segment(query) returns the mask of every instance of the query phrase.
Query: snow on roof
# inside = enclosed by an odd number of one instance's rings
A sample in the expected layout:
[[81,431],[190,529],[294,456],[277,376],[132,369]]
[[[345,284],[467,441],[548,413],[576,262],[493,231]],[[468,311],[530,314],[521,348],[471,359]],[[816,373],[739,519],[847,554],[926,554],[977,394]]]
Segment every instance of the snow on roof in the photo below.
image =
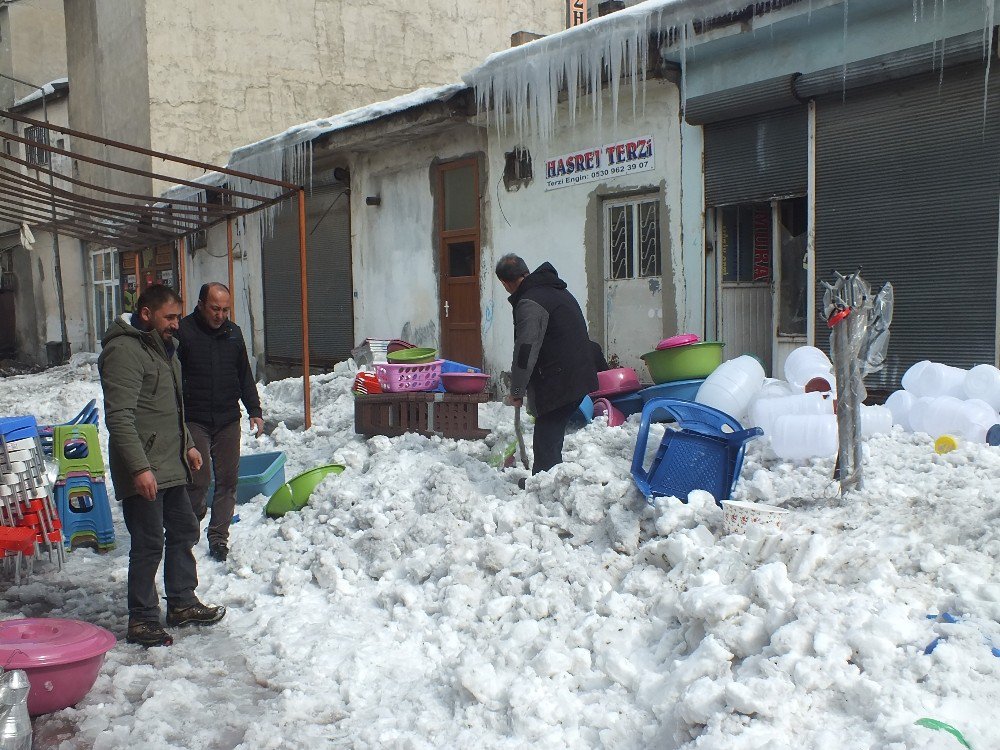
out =
[[300,124],[292,127],[281,133],[234,150],[228,166],[237,169],[253,155],[277,149],[287,149],[329,133],[370,122],[383,117],[437,101],[444,101],[467,87],[461,83],[454,83],[430,88],[422,88],[394,98],[353,109],[334,116]]
[[[754,3],[750,0],[649,0],[524,45],[495,53],[463,77],[466,83],[475,88],[479,110],[507,113],[497,118],[498,127],[504,128],[510,119],[517,135],[530,131],[547,141],[555,124],[558,96],[561,89],[568,90],[570,117],[576,117],[579,90],[600,91],[605,73],[610,81],[613,114],[617,119],[618,91],[623,74],[631,81],[646,67],[650,35],[657,32],[678,34],[683,46],[694,34],[693,25],[741,11]],[[594,97],[593,105],[597,116],[601,116],[601,97]]]
[[36,89],[30,94],[20,99],[14,101],[12,108],[20,107],[41,100],[44,91],[44,96],[48,97],[59,91],[65,90],[69,85],[69,81],[67,77],[61,77],[47,83],[40,89]]

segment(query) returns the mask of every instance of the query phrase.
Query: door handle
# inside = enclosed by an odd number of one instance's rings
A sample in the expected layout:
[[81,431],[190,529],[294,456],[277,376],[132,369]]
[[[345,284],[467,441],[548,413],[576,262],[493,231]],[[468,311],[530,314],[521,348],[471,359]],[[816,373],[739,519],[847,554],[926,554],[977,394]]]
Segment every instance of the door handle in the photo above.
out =
[[445,316],[447,319],[449,316],[449,302],[446,300],[444,304]]

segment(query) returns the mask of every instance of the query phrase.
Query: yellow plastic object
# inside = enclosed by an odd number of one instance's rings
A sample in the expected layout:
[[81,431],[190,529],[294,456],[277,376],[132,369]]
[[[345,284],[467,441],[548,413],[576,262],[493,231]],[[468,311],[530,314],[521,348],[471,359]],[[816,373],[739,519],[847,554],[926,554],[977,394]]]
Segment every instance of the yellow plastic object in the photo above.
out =
[[950,435],[942,435],[934,442],[934,448],[937,454],[942,455],[956,450],[959,446],[957,438]]

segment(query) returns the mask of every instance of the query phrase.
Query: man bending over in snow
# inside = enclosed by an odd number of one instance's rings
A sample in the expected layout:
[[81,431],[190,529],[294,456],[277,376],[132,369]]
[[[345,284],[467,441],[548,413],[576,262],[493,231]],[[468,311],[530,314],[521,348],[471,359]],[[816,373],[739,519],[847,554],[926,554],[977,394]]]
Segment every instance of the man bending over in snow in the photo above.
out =
[[514,351],[511,369],[510,403],[519,408],[526,394],[536,416],[533,440],[533,474],[548,470],[562,462],[562,450],[566,426],[585,395],[599,388],[592,344],[580,306],[550,263],[546,262],[530,273],[524,260],[515,254],[506,254],[496,264],[496,275],[510,296],[514,320]]

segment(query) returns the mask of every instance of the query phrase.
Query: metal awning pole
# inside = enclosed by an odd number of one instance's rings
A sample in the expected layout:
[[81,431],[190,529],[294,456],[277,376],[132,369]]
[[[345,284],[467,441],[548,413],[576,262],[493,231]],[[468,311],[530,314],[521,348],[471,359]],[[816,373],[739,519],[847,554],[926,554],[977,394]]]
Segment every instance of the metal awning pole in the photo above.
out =
[[298,192],[299,226],[300,287],[301,307],[301,323],[303,375],[304,425],[306,429],[311,427],[310,370],[309,347],[308,290],[307,280],[308,276],[306,244],[306,227],[305,190],[300,188]]
[[228,287],[232,298],[235,293],[234,288],[234,270],[233,247],[233,235],[232,218],[227,218],[227,250],[228,272]]

